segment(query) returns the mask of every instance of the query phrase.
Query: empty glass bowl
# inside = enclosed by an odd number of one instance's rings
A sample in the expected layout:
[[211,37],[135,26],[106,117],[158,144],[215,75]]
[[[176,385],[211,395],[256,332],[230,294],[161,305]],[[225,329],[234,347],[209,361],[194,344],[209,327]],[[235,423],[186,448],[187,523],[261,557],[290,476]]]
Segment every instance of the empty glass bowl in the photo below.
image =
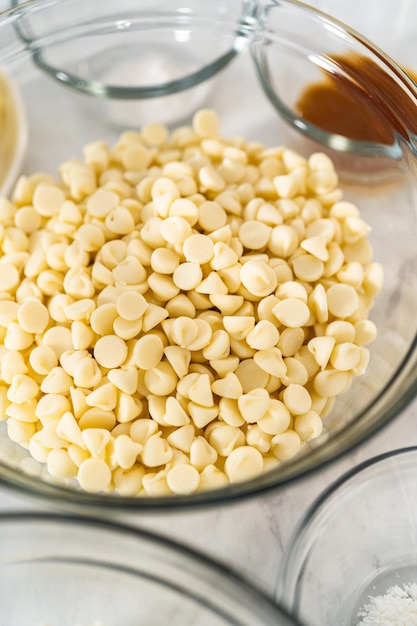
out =
[[[406,591],[416,589],[417,577],[417,548],[416,525],[417,514],[416,481],[417,448],[413,447],[393,451],[365,462],[335,482],[315,501],[302,518],[286,550],[279,584],[278,595],[298,618],[306,620],[312,626],[355,626],[359,624],[400,623],[411,623],[416,614],[416,596]],[[380,621],[374,616],[379,606],[381,611]],[[389,590],[398,586],[397,597]],[[405,603],[401,608],[401,593]],[[394,596],[389,604],[390,593]],[[384,621],[382,607],[386,612]]]
[[[71,159],[81,159],[83,145],[101,140],[113,146],[122,129],[137,129],[145,122],[164,122],[170,127],[190,122],[191,114],[203,106],[219,113],[222,135],[270,146],[285,145],[309,156],[312,149],[328,153],[336,163],[345,200],[355,202],[372,230],[369,236],[375,259],[384,266],[385,281],[370,315],[378,329],[366,375],[356,378],[350,390],[340,396],[326,420],[323,434],[303,447],[295,457],[281,462],[268,458],[276,466],[253,479],[187,495],[142,497],[106,493],[86,493],[69,480],[52,478],[41,463],[31,459],[26,449],[8,438],[6,420],[0,421],[0,484],[72,506],[122,507],[137,511],[222,503],[275,488],[308,474],[342,455],[396,417],[416,393],[417,266],[416,247],[416,167],[415,130],[412,121],[417,102],[413,84],[388,57],[337,22],[296,1],[265,2],[203,1],[138,3],[133,1],[33,0],[0,15],[0,66],[5,74],[11,76],[21,93],[29,124],[29,142],[22,173],[42,172],[56,178],[58,165]],[[373,121],[385,131],[381,140],[370,140],[330,131],[304,117],[297,104],[307,85],[331,77],[338,79],[366,109],[372,103]],[[339,61],[342,54],[354,59],[366,58],[386,80],[386,84],[369,82]]]
[[0,518],[2,545],[0,560],[0,621],[9,626],[129,626],[141,624],[163,626],[168,623],[178,626],[225,626],[230,624],[242,626],[296,626],[296,622],[283,610],[232,572],[179,545],[148,532],[89,518],[69,517],[41,514],[2,514]]

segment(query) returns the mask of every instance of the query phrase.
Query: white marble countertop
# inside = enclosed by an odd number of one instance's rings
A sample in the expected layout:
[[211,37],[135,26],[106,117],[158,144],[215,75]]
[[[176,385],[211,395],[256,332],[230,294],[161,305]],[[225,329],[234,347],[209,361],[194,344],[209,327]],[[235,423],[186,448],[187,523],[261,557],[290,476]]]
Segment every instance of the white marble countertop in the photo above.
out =
[[[114,514],[114,519],[153,530],[179,541],[209,555],[233,568],[273,596],[283,554],[295,525],[307,508],[326,486],[346,471],[364,460],[386,451],[417,444],[417,431],[415,427],[417,399],[402,415],[372,439],[338,461],[312,475],[274,493],[226,505],[193,511],[139,517],[130,515]],[[42,501],[23,497],[10,491],[0,490],[0,512],[8,510],[43,510],[47,505]],[[0,0],[0,10],[7,6],[6,0]]]
[[[336,462],[312,475],[274,493],[226,505],[199,510],[161,515],[146,515],[142,517],[115,513],[113,519],[142,527],[176,539],[228,565],[262,588],[269,594],[274,594],[282,556],[294,527],[306,509],[328,484],[362,461],[386,451],[417,444],[417,432],[415,427],[417,400],[392,423],[366,443]],[[45,503],[17,495],[10,491],[0,490],[0,511],[13,510],[45,510]]]

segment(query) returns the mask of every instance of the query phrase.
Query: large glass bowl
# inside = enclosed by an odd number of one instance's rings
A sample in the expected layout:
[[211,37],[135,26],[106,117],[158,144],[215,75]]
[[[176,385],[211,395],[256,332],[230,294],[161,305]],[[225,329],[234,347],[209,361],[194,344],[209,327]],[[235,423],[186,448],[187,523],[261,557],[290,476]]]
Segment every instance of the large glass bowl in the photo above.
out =
[[328,488],[309,508],[300,521],[288,545],[279,577],[278,596],[298,618],[305,619],[313,626],[356,626],[368,624],[401,624],[412,623],[416,614],[415,590],[417,577],[416,506],[416,472],[417,448],[411,447],[393,451],[367,461],[343,476]]
[[224,626],[296,626],[296,622],[277,605],[232,572],[194,552],[149,532],[90,518],[25,513],[0,515],[2,546],[0,558],[0,621],[11,626],[39,626],[44,623],[53,626],[96,626],[129,626],[135,624],[162,626],[168,623],[179,626],[197,625]]
[[[187,495],[140,497],[107,493],[89,493],[74,486],[71,481],[54,479],[26,450],[8,438],[6,421],[0,422],[0,483],[68,506],[85,505],[142,511],[226,502],[279,487],[308,474],[352,449],[397,416],[412,399],[416,391],[417,263],[415,126],[411,123],[417,108],[417,98],[412,81],[385,54],[347,27],[298,2],[287,0],[277,2],[193,1],[138,4],[132,1],[36,0],[19,5],[0,16],[0,66],[21,92],[29,124],[29,141],[23,173],[44,172],[56,177],[59,164],[72,158],[82,158],[82,146],[100,139],[113,144],[121,131],[156,120],[173,126],[190,122],[192,114],[201,106],[218,111],[224,137],[242,136],[248,141],[263,142],[264,146],[286,145],[308,156],[312,150],[328,153],[336,162],[345,199],[356,203],[371,230],[369,236],[375,259],[384,266],[385,280],[371,315],[379,333],[370,348],[371,358],[366,374],[355,379],[351,389],[339,397],[326,419],[324,432],[289,460],[274,461],[272,469],[253,479]],[[374,118],[384,129],[384,141],[364,140],[329,131],[304,119],[296,104],[305,86],[325,76],[340,79],[363,105],[371,104]],[[357,59],[359,55],[374,64],[384,83],[368,81],[338,61],[340,54]]]

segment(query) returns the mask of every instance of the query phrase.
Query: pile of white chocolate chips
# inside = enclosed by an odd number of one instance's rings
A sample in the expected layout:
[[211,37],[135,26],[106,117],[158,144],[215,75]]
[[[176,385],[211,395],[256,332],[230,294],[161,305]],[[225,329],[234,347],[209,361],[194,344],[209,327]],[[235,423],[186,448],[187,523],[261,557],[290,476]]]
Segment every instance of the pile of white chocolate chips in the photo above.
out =
[[267,148],[258,143],[221,137],[216,112],[207,109],[196,112],[191,126],[168,131],[162,124],[149,124],[137,132],[124,132],[112,149],[101,141],[84,146],[84,160],[71,160],[60,165],[58,182],[43,173],[19,178],[10,201],[0,198],[0,419],[7,420],[7,434],[47,468],[50,475],[76,482],[89,492],[115,492],[125,496],[187,494],[253,478],[295,455],[306,442],[322,433],[322,418],[329,412],[336,396],[348,390],[352,378],[365,372],[370,354],[364,346],[374,340],[377,328],[367,315],[382,284],[382,267],[373,261],[367,226],[352,203],[343,200],[334,166],[327,156],[318,152],[306,158],[285,147]]

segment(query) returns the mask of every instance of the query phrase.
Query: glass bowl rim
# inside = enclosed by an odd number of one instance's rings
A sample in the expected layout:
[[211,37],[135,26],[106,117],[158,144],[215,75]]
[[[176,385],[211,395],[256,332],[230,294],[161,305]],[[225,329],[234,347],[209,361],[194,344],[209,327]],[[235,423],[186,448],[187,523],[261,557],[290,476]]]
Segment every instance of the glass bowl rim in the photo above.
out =
[[[272,43],[277,39],[273,30],[268,27],[268,18],[269,10],[282,6],[292,6],[303,13],[315,18],[323,25],[328,25],[369,51],[383,63],[385,69],[389,69],[408,91],[408,96],[413,96],[417,107],[417,85],[402,67],[376,44],[347,23],[316,7],[306,4],[301,0],[242,0],[240,19],[229,20],[226,25],[236,27],[234,44],[224,53],[185,76],[162,83],[140,86],[127,86],[107,85],[103,82],[86,79],[72,74],[43,60],[41,51],[33,50],[32,55],[35,64],[50,76],[82,94],[111,97],[119,99],[148,99],[175,94],[194,87],[208,81],[229,65],[232,60],[239,55],[242,48],[249,47],[260,85],[271,104],[281,118],[288,124],[306,137],[340,153],[349,153],[366,156],[373,155],[390,158],[397,158],[402,150],[395,141],[390,145],[369,141],[353,139],[325,130],[303,118],[293,111],[280,99],[271,85],[266,74],[262,69],[261,55],[253,44]],[[2,18],[19,14],[20,10],[41,10],[57,4],[57,0],[11,0],[10,7],[0,12],[0,30]],[[409,132],[407,144],[417,155],[417,139],[414,133]],[[203,23],[219,24],[215,19],[203,17]],[[199,19],[198,9],[191,17],[191,21]],[[21,36],[22,42],[27,45],[31,40]],[[162,27],[167,28],[176,25],[163,22]],[[159,14],[150,12],[154,20]],[[173,10],[171,17],[176,17]],[[73,0],[65,0],[70,4]]]
[[284,551],[280,572],[278,577],[276,598],[281,601],[285,598],[285,606],[291,611],[292,601],[297,588],[297,577],[300,569],[299,554],[304,540],[311,535],[312,530],[328,506],[336,502],[337,494],[351,483],[353,484],[363,475],[386,462],[397,458],[401,461],[409,455],[417,455],[417,446],[408,446],[387,451],[369,458],[365,460],[346,471],[331,483],[313,500],[297,523],[287,543],[287,547]]
[[[166,82],[140,86],[119,86],[82,78],[68,71],[50,64],[43,59],[42,52],[36,49],[31,53],[34,63],[48,75],[71,88],[78,93],[101,97],[107,97],[125,100],[145,100],[179,93],[197,86],[209,80],[216,75],[230,63],[240,52],[242,45],[242,39],[246,39],[247,35],[246,31],[252,31],[251,26],[245,24],[246,18],[250,22],[252,17],[251,12],[256,12],[260,5],[253,4],[253,0],[243,0],[242,8],[247,5],[247,11],[242,11],[240,20],[228,20],[224,25],[228,27],[232,26],[236,27],[234,43],[229,49],[212,60],[182,77],[173,79]],[[17,0],[11,0],[10,8],[0,11],[0,30],[2,18],[18,16],[21,10],[44,10],[57,5],[57,0],[25,0],[21,2]],[[141,30],[147,31],[152,26],[164,29],[172,29],[175,25],[175,12],[169,8],[172,22],[167,22],[166,16],[149,10],[143,14],[153,21],[145,24]],[[198,11],[189,18],[192,24],[196,19],[204,24],[220,25],[221,21],[213,18],[200,17]],[[21,41],[29,47],[32,41],[21,33]],[[180,14],[180,22],[184,27],[184,20],[187,16]],[[72,0],[66,0],[70,5]],[[143,10],[139,6],[139,13]],[[245,44],[249,43],[248,39]]]
[[[116,541],[127,538],[137,542],[138,547],[144,544],[149,545],[156,549],[161,549],[165,555],[175,555],[174,568],[182,562],[189,566],[191,572],[197,570],[216,575],[216,580],[221,579],[224,593],[229,589],[241,598],[250,598],[250,605],[258,607],[272,619],[285,619],[288,626],[304,626],[285,607],[276,602],[254,583],[226,564],[200,551],[173,538],[145,528],[134,526],[126,522],[102,519],[97,517],[41,511],[7,511],[0,513],[0,534],[6,524],[12,524],[14,529],[25,528],[36,524],[60,526],[64,529],[67,525],[78,533],[83,533],[85,529],[108,533]],[[119,569],[116,560],[112,560],[108,565],[113,569]],[[199,605],[202,601],[203,597],[192,595]],[[0,567],[4,566],[0,556]],[[27,559],[16,563],[27,563]],[[7,559],[6,564],[11,561]]]
[[[340,153],[350,153],[360,156],[370,156],[375,155],[391,159],[398,158],[401,149],[397,146],[381,144],[376,142],[353,139],[325,130],[302,118],[293,111],[279,98],[267,79],[266,74],[262,69],[261,56],[256,50],[252,55],[259,81],[266,96],[281,118],[306,137]],[[266,15],[266,25],[268,18],[267,8],[274,8],[283,5],[296,6],[299,10],[316,18],[321,24],[330,26],[367,50],[382,63],[384,68],[390,70],[402,86],[406,88],[407,96],[412,96],[417,107],[417,85],[399,63],[368,37],[347,23],[335,17],[328,12],[303,2],[303,0],[265,0],[266,9],[260,15],[260,22]],[[277,39],[273,30],[266,28],[261,31],[260,43],[273,42]],[[407,144],[413,153],[417,156],[417,137],[409,130]]]

